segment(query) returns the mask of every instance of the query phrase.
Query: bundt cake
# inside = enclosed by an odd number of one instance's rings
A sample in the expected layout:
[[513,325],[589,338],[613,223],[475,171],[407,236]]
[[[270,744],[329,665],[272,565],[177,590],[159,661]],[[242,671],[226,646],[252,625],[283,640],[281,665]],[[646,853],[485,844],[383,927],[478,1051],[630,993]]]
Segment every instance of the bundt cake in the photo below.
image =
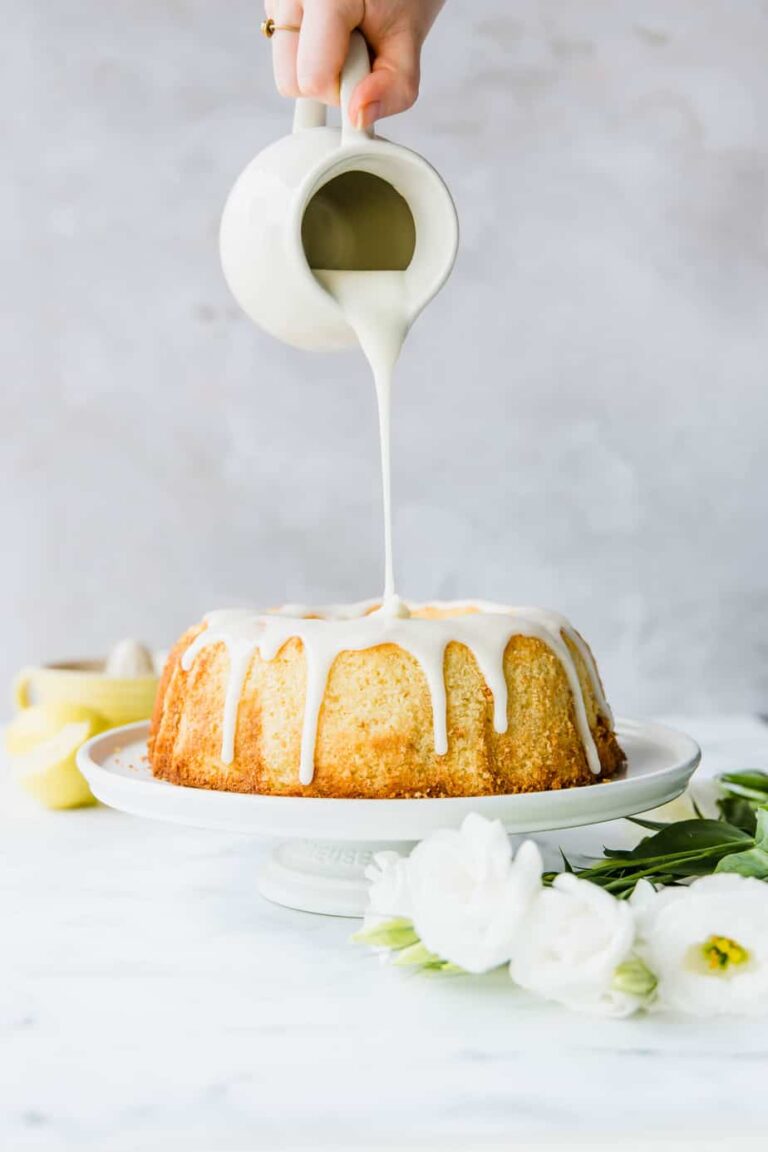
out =
[[314,611],[293,608],[264,613],[242,610],[212,613],[180,639],[169,657],[161,680],[151,727],[149,755],[154,776],[179,784],[210,789],[289,796],[353,798],[423,798],[527,792],[589,784],[614,775],[625,763],[592,655],[587,645],[563,617],[551,612],[477,603],[451,603],[403,609],[403,615],[381,612],[375,604]]

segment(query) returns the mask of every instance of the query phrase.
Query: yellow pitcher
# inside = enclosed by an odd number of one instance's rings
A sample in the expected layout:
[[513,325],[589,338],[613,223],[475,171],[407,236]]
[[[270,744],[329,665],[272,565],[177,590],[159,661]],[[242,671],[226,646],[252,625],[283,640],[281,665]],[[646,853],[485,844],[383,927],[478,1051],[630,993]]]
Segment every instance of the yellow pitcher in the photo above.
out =
[[132,678],[116,677],[105,674],[102,661],[73,661],[29,667],[21,671],[15,680],[14,689],[15,704],[20,711],[34,704],[54,704],[67,703],[85,706],[101,714],[111,727],[149,718],[152,712],[159,679],[156,674]]

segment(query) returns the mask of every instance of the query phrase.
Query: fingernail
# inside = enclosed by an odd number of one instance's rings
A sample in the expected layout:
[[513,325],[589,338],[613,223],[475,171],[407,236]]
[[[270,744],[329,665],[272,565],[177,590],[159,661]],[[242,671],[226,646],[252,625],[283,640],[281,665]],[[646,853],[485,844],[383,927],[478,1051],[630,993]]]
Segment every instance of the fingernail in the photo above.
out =
[[361,108],[358,115],[357,126],[358,130],[363,130],[369,127],[378,119],[381,110],[381,106],[380,102],[371,102]]

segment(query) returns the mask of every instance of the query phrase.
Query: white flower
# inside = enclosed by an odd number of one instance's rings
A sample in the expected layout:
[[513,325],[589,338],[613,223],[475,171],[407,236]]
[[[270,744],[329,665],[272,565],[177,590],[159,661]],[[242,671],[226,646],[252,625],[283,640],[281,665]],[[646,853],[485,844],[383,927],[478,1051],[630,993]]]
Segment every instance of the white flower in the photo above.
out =
[[542,890],[534,903],[512,957],[510,973],[516,983],[534,993],[574,1009],[616,1016],[628,1015],[638,1007],[653,984],[652,978],[630,960],[635,932],[633,914],[627,905],[596,885],[567,873],[556,876],[551,888]]
[[372,861],[365,870],[365,876],[370,882],[368,894],[369,901],[365,916],[366,924],[396,918],[411,919],[411,902],[408,881],[408,859],[393,851],[384,851],[375,854]]
[[658,1002],[660,1007],[701,1015],[724,1013],[755,1013],[768,1011],[768,885],[763,881],[734,874],[717,874],[698,879],[688,887],[669,888],[653,894],[648,884],[638,886],[631,902],[638,922],[638,952],[658,978]]
[[407,863],[413,925],[418,935],[429,951],[469,972],[479,974],[509,961],[519,925],[541,885],[542,862],[537,846],[529,841],[521,846],[513,862],[509,840],[500,822],[469,814],[458,831],[441,831],[433,834],[414,849]]

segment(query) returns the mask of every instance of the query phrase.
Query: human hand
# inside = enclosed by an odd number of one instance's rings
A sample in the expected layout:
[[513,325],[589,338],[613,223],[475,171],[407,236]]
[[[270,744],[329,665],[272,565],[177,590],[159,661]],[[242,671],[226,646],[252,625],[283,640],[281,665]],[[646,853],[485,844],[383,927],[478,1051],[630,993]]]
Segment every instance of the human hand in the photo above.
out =
[[272,39],[275,80],[281,95],[292,97],[310,97],[328,104],[339,104],[339,77],[348,52],[350,33],[357,28],[362,32],[372,53],[371,74],[357,85],[350,101],[350,120],[359,127],[367,128],[380,118],[403,111],[415,103],[419,88],[421,47],[445,0],[265,0],[266,15],[278,25],[300,25],[300,33],[277,30]]

